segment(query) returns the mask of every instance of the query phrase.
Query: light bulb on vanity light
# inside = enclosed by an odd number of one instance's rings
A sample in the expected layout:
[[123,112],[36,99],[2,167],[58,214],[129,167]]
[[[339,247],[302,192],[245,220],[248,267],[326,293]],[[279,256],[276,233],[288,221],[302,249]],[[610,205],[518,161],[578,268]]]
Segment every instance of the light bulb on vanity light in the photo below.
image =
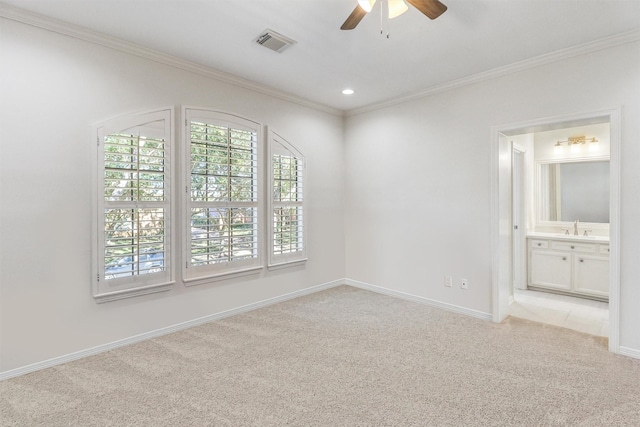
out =
[[555,155],[559,155],[562,154],[563,150],[563,146],[559,140],[554,146],[553,152]]
[[576,143],[572,143],[574,144],[570,144],[570,152],[573,153],[577,153],[579,152],[581,147],[580,144]]

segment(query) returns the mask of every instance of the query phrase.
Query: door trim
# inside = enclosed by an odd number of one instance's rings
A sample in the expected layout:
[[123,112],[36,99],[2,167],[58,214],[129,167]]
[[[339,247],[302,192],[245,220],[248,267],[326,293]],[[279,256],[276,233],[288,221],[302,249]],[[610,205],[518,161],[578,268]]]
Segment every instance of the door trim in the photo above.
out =
[[[525,197],[526,192],[525,187],[525,179],[526,161],[525,159],[526,149],[513,141],[511,149],[512,155],[512,212],[514,224],[513,247],[514,255],[520,255],[520,262],[516,264],[516,259],[514,259],[513,278],[513,289],[526,289],[527,280],[526,267],[527,258],[526,237],[526,222],[527,205]],[[521,164],[516,168],[515,163],[516,156],[520,156]],[[514,185],[516,182],[516,170],[519,177],[518,188]],[[516,238],[519,234],[519,244],[519,248],[516,247]],[[520,214],[516,217],[516,210]],[[515,287],[517,282],[520,287]],[[515,228],[516,224],[518,227],[517,231]],[[518,249],[519,253],[515,254]]]

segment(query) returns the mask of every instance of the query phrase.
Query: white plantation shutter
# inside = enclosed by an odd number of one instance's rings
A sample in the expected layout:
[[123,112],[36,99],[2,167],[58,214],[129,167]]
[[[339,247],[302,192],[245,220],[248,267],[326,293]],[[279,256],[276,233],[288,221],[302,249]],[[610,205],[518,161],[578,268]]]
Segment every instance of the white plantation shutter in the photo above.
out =
[[304,201],[304,183],[305,159],[301,152],[290,143],[273,131],[269,131],[269,160],[270,165],[269,178],[271,194],[269,198],[269,209],[271,217],[270,225],[269,254],[269,265],[274,266],[287,264],[306,260],[306,243]]
[[99,302],[168,289],[172,279],[169,259],[171,238],[169,225],[172,205],[171,188],[172,110],[164,110],[156,112],[121,118],[108,122],[97,129],[97,198],[96,202],[97,268],[94,296]]
[[185,279],[189,281],[260,269],[258,196],[259,192],[259,140],[261,133],[259,124],[233,115],[203,110],[185,109],[185,152],[187,180],[187,206]]

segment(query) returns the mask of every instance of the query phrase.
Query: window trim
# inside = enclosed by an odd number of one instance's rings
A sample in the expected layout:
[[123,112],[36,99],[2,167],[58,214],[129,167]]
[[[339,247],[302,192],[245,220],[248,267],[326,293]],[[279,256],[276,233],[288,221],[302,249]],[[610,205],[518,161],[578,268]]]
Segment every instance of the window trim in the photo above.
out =
[[[263,192],[264,174],[262,170],[264,151],[264,136],[262,124],[250,119],[234,114],[213,109],[183,106],[182,110],[183,126],[182,138],[183,158],[182,165],[183,169],[181,185],[182,195],[180,230],[184,235],[182,239],[183,244],[182,257],[182,279],[186,287],[190,286],[259,273],[264,267],[263,255],[264,229],[264,211]],[[257,257],[247,260],[226,262],[215,265],[199,266],[190,265],[191,231],[190,213],[192,205],[190,192],[191,176],[191,121],[201,121],[213,124],[248,130],[255,132],[257,140],[256,147],[256,199],[255,203],[257,218],[256,222],[257,232]],[[234,202],[229,202],[230,208]]]
[[[173,222],[176,201],[174,180],[175,166],[174,109],[169,107],[120,116],[94,125],[92,132],[95,138],[92,144],[92,192],[92,242],[91,271],[92,295],[97,303],[101,303],[131,297],[170,290],[175,282],[175,268],[173,268],[175,257],[175,229]],[[149,122],[164,120],[164,133],[166,158],[164,168],[165,199],[162,204],[164,210],[163,217],[165,225],[164,234],[164,271],[110,280],[104,279],[104,212],[105,208],[104,191],[104,136],[135,127],[143,126]]]
[[[267,167],[267,181],[268,183],[266,215],[268,218],[268,237],[267,242],[268,248],[267,252],[268,256],[267,269],[273,270],[290,267],[306,263],[307,259],[307,223],[308,221],[306,204],[307,194],[306,186],[307,166],[304,154],[295,146],[272,129],[265,127],[268,136],[266,161]],[[300,204],[302,211],[302,251],[297,251],[292,254],[275,254],[273,249],[274,241],[274,229],[273,212],[275,204],[273,191],[274,173],[272,159],[273,155],[276,151],[275,144],[279,145],[295,157],[302,163],[302,200]]]

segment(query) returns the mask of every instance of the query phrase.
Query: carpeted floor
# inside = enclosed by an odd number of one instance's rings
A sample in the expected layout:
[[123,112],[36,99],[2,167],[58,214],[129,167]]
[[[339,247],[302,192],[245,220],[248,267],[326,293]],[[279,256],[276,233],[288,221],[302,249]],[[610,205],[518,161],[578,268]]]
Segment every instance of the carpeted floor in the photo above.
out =
[[640,361],[608,353],[605,340],[568,330],[510,318],[500,325],[345,286],[333,289],[5,381],[0,384],[0,405],[2,426],[374,426],[640,426]]

